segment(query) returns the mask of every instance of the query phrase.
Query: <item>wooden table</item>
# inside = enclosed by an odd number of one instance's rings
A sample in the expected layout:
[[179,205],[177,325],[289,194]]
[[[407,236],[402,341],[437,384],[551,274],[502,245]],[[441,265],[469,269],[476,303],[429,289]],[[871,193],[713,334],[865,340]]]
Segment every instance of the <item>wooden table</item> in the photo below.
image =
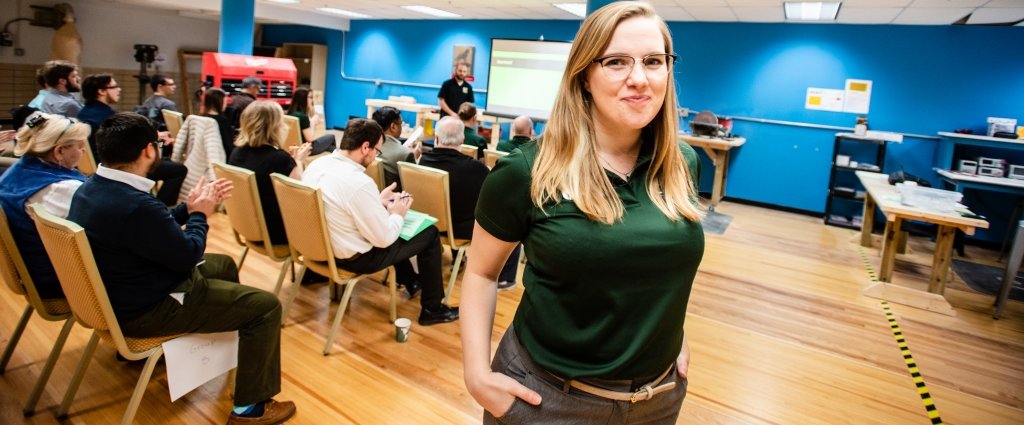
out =
[[[856,175],[866,190],[861,237],[861,246],[870,247],[872,243],[871,234],[874,218],[874,209],[878,206],[887,220],[882,240],[881,263],[877,283],[863,290],[861,294],[949,315],[955,315],[953,308],[943,296],[952,260],[952,248],[955,232],[958,228],[969,235],[973,234],[976,228],[988,228],[989,223],[984,220],[964,217],[957,213],[940,213],[901,204],[901,197],[895,186],[889,185],[886,174],[863,171],[857,171]],[[900,230],[902,223],[907,220],[913,220],[933,223],[939,226],[929,283],[928,292],[921,291],[891,284],[897,247],[900,243]]]
[[379,108],[387,106],[393,107],[401,111],[416,112],[416,123],[413,127],[422,125],[426,114],[438,109],[438,105],[423,104],[402,102],[379,99],[367,99],[365,103],[367,107],[367,118],[371,118],[374,111]]
[[678,138],[693,147],[701,147],[710,158],[715,169],[712,191],[709,210],[714,211],[715,206],[719,203],[724,196],[725,190],[725,181],[729,164],[729,154],[731,149],[741,146],[746,142],[745,138],[737,137],[726,139],[695,136],[688,134],[680,133]]

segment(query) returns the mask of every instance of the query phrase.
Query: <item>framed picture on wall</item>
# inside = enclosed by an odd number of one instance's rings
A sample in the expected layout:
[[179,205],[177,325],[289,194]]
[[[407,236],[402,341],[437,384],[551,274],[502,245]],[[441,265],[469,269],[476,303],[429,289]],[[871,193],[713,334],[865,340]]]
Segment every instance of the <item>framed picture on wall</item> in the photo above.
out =
[[452,70],[454,74],[455,67],[462,62],[468,67],[466,81],[474,81],[474,68],[475,46],[469,45],[455,45],[453,49],[453,55]]

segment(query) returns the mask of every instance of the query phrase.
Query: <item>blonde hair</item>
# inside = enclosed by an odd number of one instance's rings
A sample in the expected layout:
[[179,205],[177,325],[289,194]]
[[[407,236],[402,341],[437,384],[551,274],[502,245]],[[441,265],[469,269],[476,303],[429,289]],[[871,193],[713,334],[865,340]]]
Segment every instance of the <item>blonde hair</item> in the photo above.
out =
[[240,130],[234,144],[239,147],[247,146],[255,148],[265,145],[273,146],[280,149],[287,134],[287,129],[284,123],[282,108],[278,103],[268,100],[254,101],[245,108],[240,117]]
[[[613,2],[594,12],[583,23],[575,38],[552,112],[539,146],[539,152],[532,171],[531,199],[538,208],[568,196],[590,220],[610,224],[622,220],[624,208],[598,159],[594,121],[590,113],[592,100],[584,88],[587,70],[609,45],[615,29],[623,21],[633,18],[649,18],[657,21],[667,53],[672,53],[672,40],[666,24],[649,4],[632,1]],[[684,218],[691,221],[700,220],[701,213],[697,206],[697,191],[678,144],[678,127],[673,74],[670,69],[666,81],[666,95],[660,111],[641,133],[653,137],[654,150],[646,180],[648,196],[664,215],[674,221]]]
[[35,112],[26,119],[26,124],[19,129],[16,136],[15,156],[30,155],[36,157],[45,157],[57,147],[77,141],[86,141],[91,131],[91,127],[87,124],[64,116],[49,114],[41,112]]

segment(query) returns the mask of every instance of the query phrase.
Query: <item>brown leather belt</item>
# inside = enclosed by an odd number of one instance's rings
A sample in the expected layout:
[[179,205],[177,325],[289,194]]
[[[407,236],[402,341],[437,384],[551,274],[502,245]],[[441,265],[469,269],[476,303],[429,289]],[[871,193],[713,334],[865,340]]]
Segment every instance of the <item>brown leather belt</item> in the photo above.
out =
[[660,385],[656,385],[665,379],[673,369],[671,366],[659,376],[650,382],[640,387],[634,392],[621,392],[604,389],[573,379],[565,380],[555,375],[551,374],[552,377],[560,381],[566,388],[571,387],[590,394],[607,399],[621,401],[629,401],[633,403],[641,401],[649,400],[658,394],[674,389],[677,382],[671,382]]

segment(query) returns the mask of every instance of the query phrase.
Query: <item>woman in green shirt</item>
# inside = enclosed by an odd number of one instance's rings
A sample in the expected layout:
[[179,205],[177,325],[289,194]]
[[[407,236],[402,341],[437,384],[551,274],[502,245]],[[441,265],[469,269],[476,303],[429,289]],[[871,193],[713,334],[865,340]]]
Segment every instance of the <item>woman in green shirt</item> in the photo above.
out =
[[312,142],[315,138],[313,128],[315,122],[311,122],[310,116],[313,115],[312,120],[316,121],[320,119],[318,115],[312,114],[314,110],[313,103],[313,99],[310,95],[310,89],[306,87],[298,87],[295,91],[291,102],[287,110],[287,114],[298,118],[300,123],[300,130],[302,143]]
[[[578,31],[544,137],[499,160],[486,181],[479,199],[469,265],[462,284],[461,323],[465,380],[470,394],[485,408],[484,423],[675,423],[684,396],[689,353],[682,329],[690,291],[704,248],[696,186],[700,163],[693,149],[677,141],[677,105],[674,91],[672,41],[665,22],[645,2],[613,2],[590,15]],[[524,241],[528,260],[524,276],[525,294],[492,362],[490,346],[495,308],[495,281],[503,262],[518,243]]]

